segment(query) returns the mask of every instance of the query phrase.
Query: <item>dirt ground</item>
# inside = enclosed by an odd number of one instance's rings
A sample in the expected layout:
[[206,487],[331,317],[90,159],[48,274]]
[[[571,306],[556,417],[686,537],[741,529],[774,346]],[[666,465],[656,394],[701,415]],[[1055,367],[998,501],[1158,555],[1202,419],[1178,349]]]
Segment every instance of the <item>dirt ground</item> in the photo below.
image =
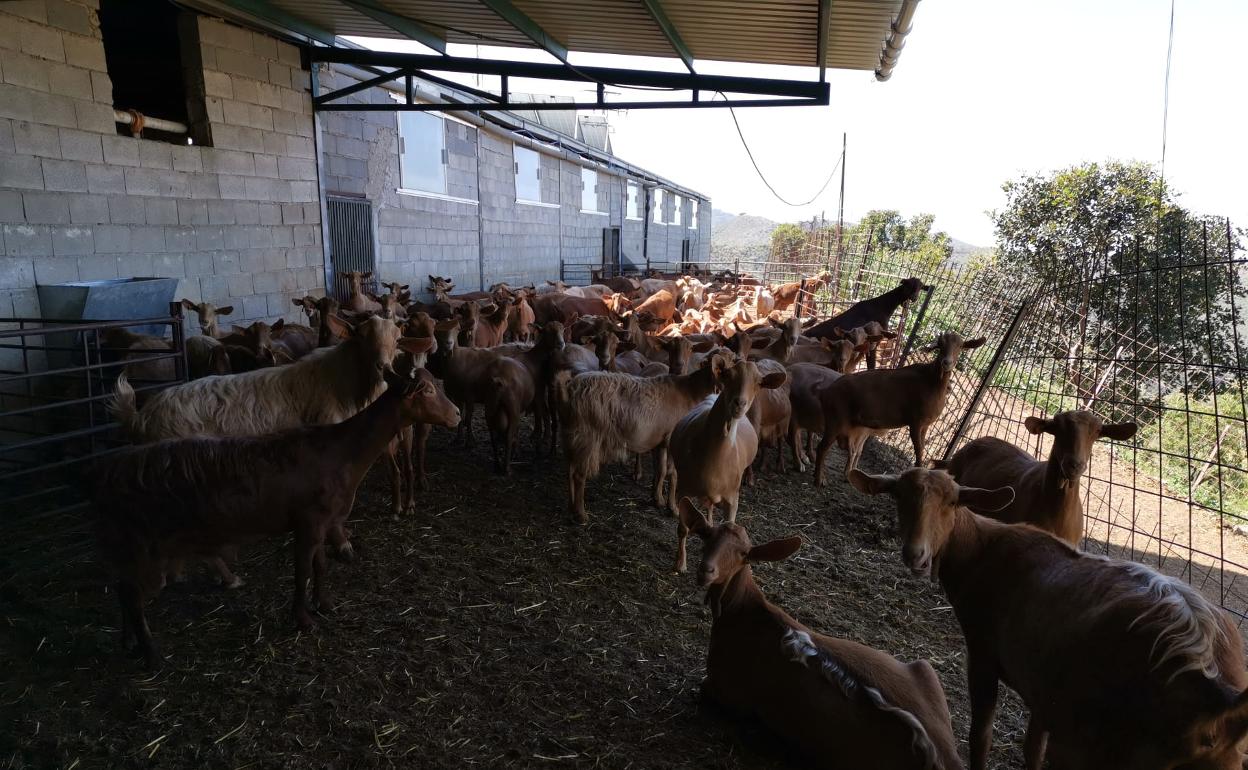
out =
[[[633,767],[796,767],[757,725],[730,720],[698,701],[711,619],[691,576],[672,575],[675,521],[654,508],[623,467],[613,467],[589,485],[590,525],[578,528],[567,520],[561,460],[503,478],[491,474],[482,430],[475,450],[452,447],[450,434],[437,430],[431,440],[431,483],[418,513],[396,522],[388,518],[388,478],[375,469],[362,489],[352,522],[357,560],[330,564],[332,606],[313,635],[294,633],[288,617],[293,574],[287,544],[274,539],[246,550],[238,567],[248,585],[227,593],[202,573],[165,590],[148,616],[170,662],[154,676],[118,650],[116,602],[92,556],[65,567],[31,561],[0,565],[0,767]],[[964,755],[968,721],[962,636],[939,588],[914,577],[900,564],[891,502],[861,495],[835,477],[829,489],[815,490],[808,475],[764,476],[745,494],[739,517],[756,542],[798,532],[807,542],[792,560],[755,570],[766,595],[814,628],[884,649],[904,659],[929,658],[944,682]],[[993,767],[1018,767],[1024,718],[1017,700],[1007,693],[997,717]],[[875,443],[863,465],[882,469],[892,450]],[[691,540],[691,564],[701,549]]]

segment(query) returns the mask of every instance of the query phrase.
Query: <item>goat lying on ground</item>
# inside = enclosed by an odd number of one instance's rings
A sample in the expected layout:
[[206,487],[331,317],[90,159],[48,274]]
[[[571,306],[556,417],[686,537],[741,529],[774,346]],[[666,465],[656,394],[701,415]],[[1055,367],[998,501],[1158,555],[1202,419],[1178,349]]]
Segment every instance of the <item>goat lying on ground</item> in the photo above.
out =
[[913,468],[898,476],[850,473],[851,484],[869,494],[887,493],[897,500],[903,562],[917,575],[939,579],[965,635],[971,709],[970,768],[985,770],[1000,680],[1016,691],[1032,712],[1024,743],[1025,767],[1039,770],[1048,747],[1052,767],[1073,770],[1125,769],[1136,770],[1242,770],[1248,727],[1248,677],[1241,638],[1230,618],[1184,582],[1162,575],[1141,564],[1082,554],[1050,534],[1028,526],[1008,525],[973,514],[967,507],[998,511],[1015,497],[1008,487],[992,490],[960,486],[944,471]]
[[297,627],[307,630],[313,626],[306,599],[307,581],[312,577],[314,602],[321,610],[329,606],[324,588],[325,558],[321,546],[332,531],[343,527],[363,475],[401,427],[416,420],[454,427],[459,414],[426,371],[412,384],[393,378],[391,387],[367,408],[341,424],[298,428],[263,437],[177,439],[125,449],[100,459],[92,470],[96,533],[101,551],[119,572],[117,592],[121,606],[123,645],[133,635],[151,667],[163,661],[144,616],[144,602],[161,589],[166,561],[186,556],[211,556],[239,543],[285,532],[294,533],[295,591],[292,613]]
[[960,485],[990,488],[1010,486],[1017,492],[1014,502],[999,511],[971,510],[1008,523],[1028,523],[1050,532],[1076,548],[1083,534],[1083,512],[1080,491],[1080,480],[1090,461],[1094,443],[1100,437],[1124,442],[1136,433],[1136,423],[1108,424],[1089,411],[1069,411],[1060,413],[1050,420],[1032,416],[1026,418],[1025,427],[1034,435],[1049,433],[1055,437],[1048,461],[1038,461],[1022,449],[995,437],[979,437],[960,449],[947,464],[948,471]]
[[855,469],[868,436],[908,426],[914,450],[916,466],[923,464],[923,448],[928,428],[937,420],[943,411],[951,378],[962,349],[975,349],[985,343],[984,337],[964,341],[956,332],[940,334],[936,342],[924,350],[937,353],[932,361],[910,365],[897,369],[879,369],[863,371],[839,378],[820,391],[820,401],[824,419],[823,434],[815,457],[815,484],[823,486],[824,461],[833,441],[841,441],[848,450],[845,472]]
[[946,697],[935,672],[927,660],[904,664],[884,652],[812,631],[766,599],[753,578],[751,563],[784,560],[799,548],[802,540],[795,536],[755,546],[744,528],[729,522],[714,526],[685,498],[678,504],[682,525],[704,541],[698,573],[698,585],[706,589],[706,603],[712,607],[712,628],[702,695],[735,714],[760,718],[770,729],[791,743],[816,766],[849,770],[961,770],[958,757]]

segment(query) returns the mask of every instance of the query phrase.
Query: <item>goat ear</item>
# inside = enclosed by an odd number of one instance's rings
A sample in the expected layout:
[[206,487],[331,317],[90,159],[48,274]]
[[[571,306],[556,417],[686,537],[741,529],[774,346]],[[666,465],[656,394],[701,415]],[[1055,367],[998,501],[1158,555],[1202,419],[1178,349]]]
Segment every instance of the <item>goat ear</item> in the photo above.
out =
[[285,323],[284,319],[278,319],[275,323],[271,325],[270,330],[276,332],[274,331],[278,331],[284,327]]
[[480,308],[480,313],[483,315],[489,315],[494,313],[498,309],[496,304],[490,304]]
[[197,305],[190,300],[183,297],[180,301],[183,308],[193,312],[197,311]]
[[354,332],[354,327],[348,322],[333,314],[325,315],[323,320],[329,324],[330,331],[337,336],[350,339]]
[[885,330],[882,334],[883,337],[887,339],[894,339],[898,337],[898,333]]
[[1038,435],[1049,430],[1050,426],[1048,421],[1042,418],[1034,416],[1030,416],[1025,419],[1024,424],[1025,428],[1033,435]]
[[780,329],[784,329],[784,324],[769,316],[768,319],[769,324],[774,327]]
[[897,482],[897,476],[884,474],[878,475],[869,475],[856,468],[849,471],[848,478],[851,485],[858,490],[867,494],[874,495],[885,493],[892,493]]
[[693,534],[703,538],[707,537],[711,532],[711,526],[705,517],[696,507],[688,497],[682,497],[677,505],[680,522]]
[[712,341],[707,340],[695,344],[692,348],[693,352],[700,353],[711,350],[716,344]]
[[800,536],[795,535],[789,537],[775,540],[752,547],[747,555],[747,562],[769,562],[780,561],[787,558],[797,551],[803,543]]
[[772,372],[763,377],[760,383],[760,387],[766,389],[774,389],[782,386],[787,380],[787,372]]
[[845,337],[847,333],[843,328],[838,326],[833,328],[832,333],[834,337],[839,338]]
[[962,347],[965,349],[974,349],[986,344],[986,337],[981,336],[964,342]]
[[1129,422],[1128,423],[1108,424],[1103,424],[1100,429],[1100,437],[1107,438],[1118,441],[1125,441],[1133,437],[1138,429],[1137,423]]
[[433,348],[435,341],[433,337],[400,337],[396,345],[402,350],[413,355],[428,352]]
[[964,506],[971,507],[978,511],[989,512],[1000,511],[1012,503],[1015,498],[1014,488],[1008,486],[991,490],[979,488],[958,486],[958,504]]
[[292,299],[292,304],[296,306],[302,307],[306,307],[306,298],[299,299]]
[[227,316],[233,314],[234,310],[233,305],[229,306],[225,306],[217,308],[216,311],[217,315],[222,316]]

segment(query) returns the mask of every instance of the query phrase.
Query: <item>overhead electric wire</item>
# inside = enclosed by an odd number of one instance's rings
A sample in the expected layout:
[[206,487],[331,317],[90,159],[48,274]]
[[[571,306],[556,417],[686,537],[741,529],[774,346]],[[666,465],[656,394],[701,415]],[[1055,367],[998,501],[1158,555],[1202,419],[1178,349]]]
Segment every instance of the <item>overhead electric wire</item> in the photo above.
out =
[[1163,202],[1165,187],[1165,167],[1168,133],[1168,116],[1171,66],[1174,35],[1175,13],[1175,0],[1171,0],[1168,43],[1167,48],[1165,71],[1163,105],[1163,123],[1159,180],[1158,203],[1159,210]]
[[[807,201],[800,203],[794,203],[781,196],[762,171],[743,133],[733,107],[729,105],[728,109],[735,125],[738,135],[755,171],[762,182],[779,201],[791,207],[800,207],[808,205],[818,199],[827,188],[844,159],[844,150],[841,154],[818,191]],[[717,92],[717,95],[727,101],[727,97],[721,92]]]

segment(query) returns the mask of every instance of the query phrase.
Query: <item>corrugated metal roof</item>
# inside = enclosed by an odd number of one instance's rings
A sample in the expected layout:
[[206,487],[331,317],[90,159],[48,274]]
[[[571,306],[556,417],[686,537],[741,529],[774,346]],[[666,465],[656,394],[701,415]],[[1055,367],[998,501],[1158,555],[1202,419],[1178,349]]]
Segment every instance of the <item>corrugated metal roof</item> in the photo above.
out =
[[[818,0],[656,0],[695,59],[806,66],[817,66]],[[399,39],[406,36],[356,9],[361,5],[379,8],[425,27],[442,39],[457,43],[535,47],[531,39],[488,6],[488,0],[248,0],[252,4],[268,4],[286,14],[334,34]],[[669,57],[677,55],[673,46],[643,0],[511,0],[512,4],[553,39],[572,51]],[[831,68],[871,70],[879,66],[884,43],[905,0],[831,0],[825,65]]]

